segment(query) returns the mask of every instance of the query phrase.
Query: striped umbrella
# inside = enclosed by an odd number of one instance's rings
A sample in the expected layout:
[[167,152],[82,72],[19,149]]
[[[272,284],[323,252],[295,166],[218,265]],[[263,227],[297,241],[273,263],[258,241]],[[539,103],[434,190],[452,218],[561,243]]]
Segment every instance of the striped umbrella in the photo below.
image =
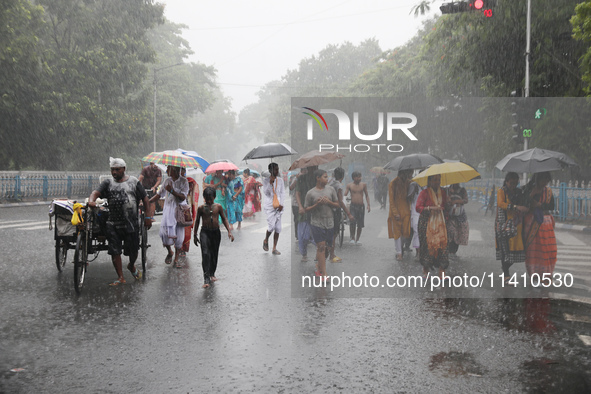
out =
[[202,168],[201,166],[193,157],[187,156],[177,151],[168,150],[161,152],[153,152],[143,158],[142,161],[158,163],[160,164],[173,166],[189,168]]

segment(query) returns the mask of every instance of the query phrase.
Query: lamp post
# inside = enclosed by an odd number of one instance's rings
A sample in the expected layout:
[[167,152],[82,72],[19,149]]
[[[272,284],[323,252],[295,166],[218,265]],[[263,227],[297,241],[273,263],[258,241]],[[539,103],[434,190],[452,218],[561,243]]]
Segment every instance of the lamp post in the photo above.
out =
[[183,62],[171,65],[159,68],[153,68],[153,96],[154,94],[153,100],[153,104],[154,106],[153,111],[153,151],[156,152],[156,120],[157,98],[157,85],[156,72],[169,68],[185,64]]

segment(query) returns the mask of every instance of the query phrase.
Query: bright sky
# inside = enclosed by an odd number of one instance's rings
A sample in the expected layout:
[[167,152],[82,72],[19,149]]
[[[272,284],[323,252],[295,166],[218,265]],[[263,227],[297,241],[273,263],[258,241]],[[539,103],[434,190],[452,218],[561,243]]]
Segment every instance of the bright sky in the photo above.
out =
[[[257,101],[256,92],[266,83],[279,79],[290,69],[296,69],[300,60],[315,55],[329,44],[340,44],[348,40],[356,45],[367,38],[377,38],[382,50],[391,49],[404,44],[416,33],[425,17],[415,17],[409,14],[413,5],[417,4],[420,0],[330,0],[320,1],[303,0],[291,2],[272,0],[249,1],[245,0],[199,1],[189,0],[158,0],[166,5],[165,14],[170,21],[187,25],[190,29],[183,31],[183,37],[188,40],[195,54],[189,59],[213,66],[218,70],[218,82],[222,87],[224,94],[232,98],[234,110],[238,113],[244,106]],[[438,10],[438,4],[432,6],[431,13]]]

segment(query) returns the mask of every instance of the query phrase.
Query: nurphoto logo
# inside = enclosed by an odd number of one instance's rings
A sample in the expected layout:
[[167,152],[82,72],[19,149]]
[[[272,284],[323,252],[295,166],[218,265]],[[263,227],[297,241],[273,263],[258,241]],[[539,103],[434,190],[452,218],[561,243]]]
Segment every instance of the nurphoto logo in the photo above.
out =
[[385,130],[386,141],[391,142],[395,133],[401,132],[412,141],[417,141],[416,136],[409,130],[417,124],[417,117],[413,114],[405,112],[377,112],[378,127],[376,132],[370,132],[366,130],[362,131],[360,125],[360,117],[359,112],[353,112],[353,122],[350,118],[344,111],[335,109],[322,109],[318,110],[308,107],[302,107],[302,113],[310,117],[307,122],[307,140],[313,140],[315,124],[323,132],[329,132],[329,126],[323,114],[335,115],[338,123],[337,132],[339,143],[334,144],[324,143],[319,144],[319,151],[332,150],[365,153],[363,152],[375,151],[379,152],[385,150],[389,152],[400,152],[405,148],[399,144],[374,143],[348,144],[340,143],[351,141],[352,138],[362,141],[372,141],[376,142],[381,139]]

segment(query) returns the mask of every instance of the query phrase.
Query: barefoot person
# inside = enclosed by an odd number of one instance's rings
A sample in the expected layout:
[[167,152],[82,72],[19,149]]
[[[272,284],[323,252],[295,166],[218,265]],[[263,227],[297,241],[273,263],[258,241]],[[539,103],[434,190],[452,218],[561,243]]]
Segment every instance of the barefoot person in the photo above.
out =
[[123,275],[121,254],[123,245],[123,254],[129,257],[129,263],[126,268],[131,272],[135,279],[141,279],[141,272],[134,267],[138,255],[139,239],[138,205],[141,200],[147,209],[148,216],[143,224],[150,229],[153,211],[149,206],[148,199],[144,188],[137,178],[125,174],[126,164],[121,158],[110,158],[110,166],[112,178],[104,180],[97,189],[92,192],[89,198],[88,207],[96,207],[96,199],[100,197],[108,199],[109,207],[109,215],[106,225],[106,235],[108,243],[108,253],[111,257],[118,279],[110,284],[114,286],[126,283]]
[[[345,195],[346,197],[351,192],[351,203],[349,209],[355,220],[350,225],[350,235],[351,237],[350,244],[361,245],[359,240],[364,224],[365,207],[363,199],[364,194],[367,202],[367,212],[370,213],[370,202],[367,189],[367,184],[362,182],[361,183],[362,174],[356,171],[352,173],[353,182],[349,183],[346,188]],[[356,234],[354,233],[357,228]]]
[[315,274],[325,279],[327,275],[326,270],[326,246],[332,246],[334,222],[333,208],[339,208],[339,204],[337,194],[333,187],[327,186],[328,180],[328,176],[325,170],[317,169],[314,174],[316,179],[316,186],[307,192],[305,199],[305,211],[311,213],[310,226],[312,235],[317,247],[317,268]]
[[333,178],[330,182],[329,185],[335,189],[340,208],[333,209],[334,222],[333,233],[333,241],[329,248],[329,261],[333,263],[337,263],[342,261],[342,259],[335,255],[335,241],[339,231],[342,218],[341,208],[344,211],[351,223],[354,219],[343,200],[343,190],[344,188],[341,182],[344,178],[345,170],[341,167],[336,167],[333,173]]
[[410,238],[411,220],[411,214],[410,205],[407,197],[410,180],[412,174],[412,170],[401,170],[396,178],[389,184],[389,214],[387,222],[389,238],[394,239],[395,243],[396,257],[397,262],[403,260],[403,244],[406,239]]
[[263,194],[265,195],[264,206],[264,210],[267,217],[268,227],[265,238],[263,242],[263,249],[268,252],[269,248],[268,241],[271,234],[274,233],[273,240],[273,247],[272,252],[274,255],[278,255],[282,254],[277,250],[277,244],[281,230],[281,218],[283,211],[284,196],[285,192],[283,179],[279,175],[279,167],[277,163],[270,163],[268,167],[271,176],[263,179]]
[[[157,194],[150,198],[150,202],[154,202],[163,197],[165,198],[163,213],[159,232],[163,245],[168,251],[167,257],[165,259],[165,264],[171,264],[174,256],[174,264],[176,268],[182,268],[182,264],[179,260],[185,235],[185,228],[177,223],[176,216],[176,210],[178,205],[187,205],[186,198],[189,192],[189,184],[186,178],[180,175],[180,166],[167,166],[167,173],[169,176],[164,183],[163,186]],[[175,252],[171,251],[174,245]]]
[[[194,228],[194,242],[197,247],[201,242],[202,265],[204,276],[204,283],[203,288],[209,288],[212,282],[218,281],[215,275],[217,267],[219,248],[221,240],[221,234],[219,226],[219,222],[220,218],[228,232],[228,237],[233,243],[234,239],[227,219],[224,213],[223,208],[220,204],[214,203],[216,196],[216,190],[208,186],[203,193],[205,203],[198,208]],[[203,224],[198,238],[198,229],[202,218]]]

